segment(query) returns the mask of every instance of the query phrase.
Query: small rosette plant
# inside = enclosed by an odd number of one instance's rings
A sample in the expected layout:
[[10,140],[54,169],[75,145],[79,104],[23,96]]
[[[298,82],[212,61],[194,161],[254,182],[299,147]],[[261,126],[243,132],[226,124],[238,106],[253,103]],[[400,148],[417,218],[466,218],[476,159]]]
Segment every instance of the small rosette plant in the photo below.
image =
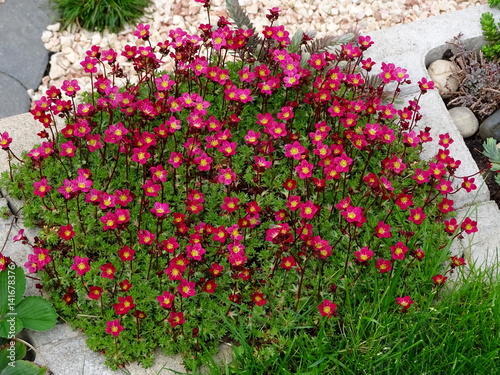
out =
[[[22,166],[13,166],[13,184],[4,176],[10,192],[25,201],[25,221],[42,229],[26,267],[40,276],[60,314],[74,326],[84,330],[92,349],[104,351],[113,366],[135,359],[148,366],[157,345],[169,352],[195,353],[203,342],[218,342],[229,333],[221,322],[228,318],[245,329],[261,344],[273,341],[290,317],[301,313],[303,325],[337,331],[336,321],[357,318],[343,314],[346,304],[372,304],[388,300],[387,309],[413,311],[435,286],[433,279],[448,256],[446,245],[452,238],[476,230],[475,223],[463,226],[450,216],[454,210],[451,195],[461,189],[473,189],[473,178],[455,188],[451,181],[460,162],[452,158],[447,147],[454,141],[447,135],[440,136],[441,149],[429,163],[419,159],[423,143],[432,141],[429,129],[418,129],[420,95],[433,88],[432,81],[420,80],[421,94],[400,109],[393,103],[402,85],[409,83],[407,70],[382,62],[380,75],[370,75],[375,62],[362,54],[373,44],[369,37],[357,36],[349,43],[332,47],[330,38],[313,41],[310,35],[300,32],[293,37],[281,26],[275,25],[280,10],[270,9],[269,22],[260,37],[249,27],[234,27],[221,16],[216,26],[200,25],[198,36],[179,29],[171,30],[167,40],[154,45],[148,25],[139,25],[135,33],[141,44],[126,46],[124,51],[104,50],[94,45],[81,65],[92,78],[92,91],[80,95],[78,81],[66,81],[61,88],[51,87],[31,112],[45,129],[39,133],[43,143],[26,154]],[[133,64],[137,77],[125,76],[119,62],[125,60]],[[11,155],[9,134],[2,134],[0,145]],[[173,72],[161,71],[162,64],[169,58],[175,62]],[[56,116],[64,120],[62,128],[56,130]]]

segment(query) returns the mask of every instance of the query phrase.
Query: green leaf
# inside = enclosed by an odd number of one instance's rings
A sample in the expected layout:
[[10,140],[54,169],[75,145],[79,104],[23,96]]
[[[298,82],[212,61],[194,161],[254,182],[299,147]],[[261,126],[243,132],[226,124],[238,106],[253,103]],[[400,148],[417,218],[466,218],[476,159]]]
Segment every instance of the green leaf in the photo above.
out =
[[1,375],[42,375],[46,374],[47,368],[45,367],[41,367],[34,363],[22,360],[14,362],[13,366],[9,366],[4,370],[0,374]]
[[[5,344],[3,349],[0,352],[0,371],[4,370],[8,365],[11,362],[23,359],[26,354],[26,346],[22,342],[16,341],[15,343],[14,352],[9,351],[10,347],[9,343]],[[15,359],[10,358],[11,352]]]
[[51,329],[55,326],[57,319],[57,314],[54,308],[50,302],[43,298],[38,296],[29,296],[19,303],[16,309],[17,317],[22,320],[22,322],[25,328],[40,331],[46,331]]
[[[23,270],[19,266],[12,270],[10,267],[6,270],[0,272],[0,296],[3,296],[0,299],[0,318],[7,313],[10,306],[18,304],[21,300],[25,292],[26,288],[26,278]],[[11,298],[14,297],[14,300]]]
[[[0,320],[0,337],[3,337],[8,338],[13,335],[15,335],[20,332],[23,328],[23,324],[21,320],[14,315],[6,315],[4,319]],[[14,323],[14,331],[12,331],[12,323]]]

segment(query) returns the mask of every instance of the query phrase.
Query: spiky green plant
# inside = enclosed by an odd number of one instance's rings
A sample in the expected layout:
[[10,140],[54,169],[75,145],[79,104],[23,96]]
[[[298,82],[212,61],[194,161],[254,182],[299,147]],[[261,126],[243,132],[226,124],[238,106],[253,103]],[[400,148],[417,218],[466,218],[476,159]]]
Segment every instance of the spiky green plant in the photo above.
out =
[[90,31],[103,31],[107,28],[111,33],[116,33],[120,31],[128,24],[135,24],[144,14],[147,7],[151,4],[151,0],[50,0],[52,6],[59,14],[62,27],[64,29],[74,26],[80,27]]

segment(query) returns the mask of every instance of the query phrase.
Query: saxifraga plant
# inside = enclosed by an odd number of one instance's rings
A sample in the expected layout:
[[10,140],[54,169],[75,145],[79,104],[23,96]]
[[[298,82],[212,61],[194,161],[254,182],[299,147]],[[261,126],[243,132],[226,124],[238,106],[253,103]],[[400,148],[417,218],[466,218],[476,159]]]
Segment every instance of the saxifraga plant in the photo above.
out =
[[[314,336],[321,329],[334,336],[346,321],[361,317],[347,314],[347,306],[375,306],[397,314],[418,311],[420,301],[430,299],[464,258],[449,257],[447,246],[453,238],[477,231],[476,222],[468,218],[459,223],[453,216],[453,193],[475,190],[474,177],[454,175],[461,162],[450,155],[451,136],[442,133],[436,141],[441,148],[429,163],[418,158],[424,143],[433,141],[428,128],[418,129],[420,98],[434,85],[423,77],[418,83],[421,93],[401,109],[394,104],[402,85],[410,83],[407,70],[385,62],[375,80],[370,73],[375,62],[362,54],[374,43],[365,35],[333,48],[334,39],[313,43],[309,34],[293,37],[281,26],[275,26],[281,10],[272,7],[267,16],[270,23],[257,38],[251,27],[235,28],[222,16],[215,25],[200,25],[198,36],[179,29],[169,31],[169,39],[153,44],[149,25],[139,24],[135,32],[140,44],[126,46],[122,52],[92,46],[81,66],[92,79],[92,91],[75,99],[80,90],[77,80],[65,81],[61,88],[51,87],[31,112],[45,128],[39,134],[42,144],[29,152],[2,180],[11,194],[26,201],[23,212],[27,224],[40,226],[41,232],[25,267],[40,276],[63,319],[86,332],[91,349],[104,351],[113,368],[133,359],[150,366],[157,345],[168,353],[181,352],[193,365],[202,346],[216,349],[221,339],[231,334],[220,322],[224,315],[247,332],[257,352],[275,344],[292,316]],[[133,62],[137,77],[125,77],[119,65],[122,60]],[[0,145],[13,160],[10,136],[0,132]],[[176,62],[172,73],[159,70],[168,55]],[[60,132],[55,126],[56,115],[65,121]],[[209,1],[198,0],[209,10]]]

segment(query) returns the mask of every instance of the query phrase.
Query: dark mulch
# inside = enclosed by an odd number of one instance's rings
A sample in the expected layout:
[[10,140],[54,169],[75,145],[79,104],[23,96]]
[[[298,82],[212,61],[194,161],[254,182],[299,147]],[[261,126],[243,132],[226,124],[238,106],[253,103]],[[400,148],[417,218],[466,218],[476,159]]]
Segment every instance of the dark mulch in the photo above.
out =
[[478,134],[475,135],[464,140],[466,145],[479,168],[479,170],[483,170],[488,171],[486,174],[482,173],[490,192],[490,199],[495,201],[500,208],[500,186],[494,180],[495,173],[487,170],[488,162],[489,162],[487,157],[482,154],[483,148],[483,141]]

